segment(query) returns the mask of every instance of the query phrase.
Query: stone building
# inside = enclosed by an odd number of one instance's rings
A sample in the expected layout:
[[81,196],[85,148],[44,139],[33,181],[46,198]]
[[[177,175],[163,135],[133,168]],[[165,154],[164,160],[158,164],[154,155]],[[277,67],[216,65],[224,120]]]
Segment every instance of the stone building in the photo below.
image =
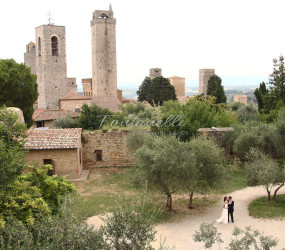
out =
[[26,45],[26,52],[24,54],[24,60],[25,64],[29,66],[31,68],[31,72],[32,74],[36,74],[36,45],[35,43],[31,41],[30,43]]
[[245,95],[235,95],[234,98],[234,102],[240,102],[245,104],[246,106],[248,102],[248,97]]
[[38,109],[59,109],[59,99],[67,95],[68,92],[77,93],[76,78],[67,78],[66,51],[66,45],[65,26],[48,25],[42,25],[36,28],[36,44],[30,42],[27,46],[27,51],[25,54],[25,64],[31,67],[31,69],[37,76],[38,90],[39,94],[38,101]]
[[184,97],[185,95],[185,78],[180,77],[176,76],[171,76],[173,77],[168,77],[168,78],[170,82],[170,84],[174,86],[177,98],[180,97]]
[[116,20],[113,15],[112,8],[110,4],[109,10],[97,10],[93,12],[93,18],[91,22],[92,48],[92,103],[94,103],[101,107],[108,108],[112,111],[118,111],[118,106],[120,103],[117,96],[117,70],[116,47]]
[[134,160],[128,152],[126,148],[126,139],[129,132],[120,130],[114,131],[109,130],[105,132],[101,131],[83,132],[82,136],[84,140],[83,147],[83,159],[84,169],[88,169],[100,167],[127,166],[133,166]]
[[211,76],[215,75],[215,69],[200,69],[199,72],[199,94],[202,94],[207,95],[207,90],[208,82]]
[[41,127],[50,128],[54,128],[53,122],[57,119],[66,117],[68,115],[75,120],[80,114],[80,112],[74,112],[66,110],[62,110],[58,109],[57,110],[43,109],[38,109],[37,111],[36,109],[32,117],[34,121],[32,128],[43,128]]
[[150,71],[150,75],[149,76],[151,79],[162,76],[162,69],[160,68],[151,68]]
[[86,79],[82,79],[83,92],[83,96],[86,97],[91,97],[93,96],[92,85],[92,78],[84,78]]
[[74,112],[80,112],[83,105],[83,104],[87,104],[89,107],[91,104],[91,97],[82,96],[80,95],[69,92],[67,96],[60,98],[60,107],[62,110],[66,110]]
[[76,178],[80,177],[83,166],[82,155],[81,132],[81,128],[75,129],[57,129],[35,130],[28,130],[28,136],[26,140],[25,147],[28,151],[27,156],[27,161],[31,164],[38,164],[39,167],[45,164],[51,164],[53,167],[53,174],[60,176],[65,176],[68,178]]

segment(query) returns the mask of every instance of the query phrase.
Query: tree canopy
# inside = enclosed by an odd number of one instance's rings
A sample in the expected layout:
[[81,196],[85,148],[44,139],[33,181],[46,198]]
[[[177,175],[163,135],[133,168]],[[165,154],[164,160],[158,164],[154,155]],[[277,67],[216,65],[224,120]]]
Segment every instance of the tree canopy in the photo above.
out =
[[145,78],[141,85],[140,86],[138,92],[137,90],[138,100],[139,101],[141,102],[147,100],[147,95],[149,88],[151,84],[151,78],[149,77],[145,77]]
[[23,112],[26,124],[30,127],[32,125],[33,105],[36,100],[37,100],[38,94],[36,79],[37,79],[36,75],[31,73],[30,68],[21,63],[21,64],[16,63],[13,59],[1,59],[0,62],[0,106],[5,105],[9,107],[16,107],[20,108]]
[[285,106],[285,73],[284,56],[280,55],[279,59],[273,59],[273,71],[269,78],[269,82],[267,83],[268,87],[267,89],[264,82],[261,83],[259,88],[256,89],[254,93],[258,102],[258,109],[260,113],[264,114],[267,121],[273,121],[276,117],[279,109]]
[[226,94],[225,96],[224,88],[222,85],[222,80],[219,76],[215,75],[214,75],[209,78],[207,88],[207,95],[210,95],[216,97],[216,103],[226,103],[227,99]]
[[157,105],[162,105],[164,101],[173,100],[177,100],[177,99],[174,86],[171,85],[169,79],[168,79],[161,76],[153,79],[146,77],[143,82],[139,88],[139,91],[137,91],[139,101],[143,101],[145,100],[149,102],[152,106]]

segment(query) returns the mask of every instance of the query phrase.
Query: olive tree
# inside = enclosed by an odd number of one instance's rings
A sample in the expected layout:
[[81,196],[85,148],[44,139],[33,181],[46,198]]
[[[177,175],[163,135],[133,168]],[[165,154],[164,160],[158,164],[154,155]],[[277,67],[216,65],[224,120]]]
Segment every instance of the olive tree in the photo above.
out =
[[[285,179],[285,171],[284,166],[279,166],[274,160],[270,158],[259,150],[252,148],[247,155],[248,162],[246,163],[247,175],[247,182],[249,186],[254,186],[263,185],[267,192],[267,199],[275,201],[277,193],[284,185]],[[271,193],[274,189],[273,197],[271,199]]]
[[225,174],[223,150],[218,147],[212,140],[208,140],[202,136],[185,143],[186,145],[185,157],[182,158],[182,163],[181,163],[183,167],[180,173],[180,179],[183,184],[183,186],[189,193],[190,198],[189,201],[189,208],[193,208],[193,197],[194,193],[204,194],[210,190],[223,182]]
[[[250,249],[259,249],[268,250],[272,248],[272,247],[276,247],[278,243],[278,239],[271,236],[266,236],[261,232],[257,230],[252,230],[251,227],[247,227],[243,230],[239,228],[235,227],[232,234],[234,236],[229,244],[225,249],[231,250]],[[218,244],[218,248],[222,250],[221,245],[224,242],[221,237],[221,233],[219,233],[216,227],[213,224],[203,223],[200,226],[199,231],[196,231],[192,238],[196,242],[204,242],[204,248],[211,248],[216,243]]]
[[146,135],[143,145],[139,148],[137,150],[134,156],[137,162],[137,168],[140,173],[142,173],[143,178],[148,181],[148,184],[157,188],[166,194],[167,198],[166,206],[168,210],[172,210],[172,194],[178,191],[180,188],[179,172],[181,172],[181,164],[183,161],[181,156],[183,152],[186,152],[185,147],[186,144],[183,143],[174,137],[168,137],[164,136],[160,137],[153,135]]

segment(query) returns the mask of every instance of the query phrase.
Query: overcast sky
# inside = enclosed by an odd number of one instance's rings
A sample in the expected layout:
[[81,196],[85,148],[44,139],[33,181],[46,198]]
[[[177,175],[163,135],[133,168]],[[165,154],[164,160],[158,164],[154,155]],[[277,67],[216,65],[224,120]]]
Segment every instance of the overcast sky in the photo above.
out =
[[[119,87],[136,87],[149,72],[151,67],[160,67],[164,77],[176,75],[186,78],[188,82],[198,78],[199,68],[215,68],[218,75],[225,76],[268,76],[272,71],[272,59],[285,52],[285,0],[241,0],[237,1],[223,0],[145,0],[141,1],[129,0],[113,0],[112,4],[114,15],[117,20],[117,48],[118,82]],[[25,45],[31,41],[35,41],[35,27],[48,23],[47,14],[51,11],[54,24],[66,26],[67,59],[68,77],[77,77],[77,83],[81,83],[81,78],[91,78],[91,33],[90,22],[92,18],[92,12],[98,9],[107,10],[109,6],[110,0],[83,0],[79,1],[55,0],[44,1],[40,0],[11,0],[1,1],[0,18],[1,27],[0,58],[13,58],[18,62],[23,62]]]

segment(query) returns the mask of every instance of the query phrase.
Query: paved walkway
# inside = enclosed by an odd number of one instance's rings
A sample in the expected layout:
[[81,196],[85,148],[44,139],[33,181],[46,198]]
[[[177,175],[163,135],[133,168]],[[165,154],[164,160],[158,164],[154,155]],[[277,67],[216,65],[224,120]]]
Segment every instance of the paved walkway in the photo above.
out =
[[[264,232],[267,235],[271,235],[279,239],[279,245],[274,249],[285,249],[285,220],[269,220],[255,219],[249,216],[247,208],[251,200],[258,198],[258,197],[266,195],[264,188],[260,187],[248,187],[244,189],[236,191],[230,194],[235,202],[235,210],[234,214],[235,222],[234,224],[231,223],[226,225],[217,223],[214,221],[219,218],[222,212],[222,199],[221,201],[221,205],[211,209],[209,213],[199,217],[184,220],[180,222],[174,223],[161,224],[156,227],[157,233],[157,240],[153,245],[156,249],[159,245],[159,237],[166,238],[166,246],[176,246],[177,250],[191,249],[198,250],[204,250],[203,243],[197,243],[193,241],[192,236],[198,229],[199,231],[200,224],[204,222],[209,223],[215,222],[214,224],[222,234],[221,236],[224,241],[225,247],[233,236],[231,235],[235,225],[236,226],[243,229],[247,226],[252,226],[253,229],[257,229]],[[285,188],[282,188],[278,194],[285,193]],[[216,244],[212,249],[219,249]]]

